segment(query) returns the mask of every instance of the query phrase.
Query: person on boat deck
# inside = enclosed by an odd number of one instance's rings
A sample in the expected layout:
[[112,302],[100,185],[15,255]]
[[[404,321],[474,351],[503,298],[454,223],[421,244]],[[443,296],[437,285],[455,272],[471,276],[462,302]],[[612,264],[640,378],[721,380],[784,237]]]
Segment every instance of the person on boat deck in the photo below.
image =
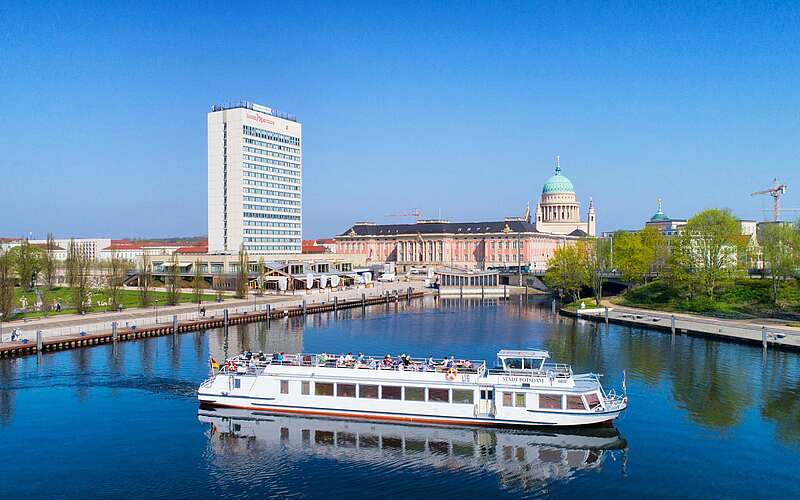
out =
[[376,360],[372,358],[370,358],[369,363],[369,369],[375,370],[378,366],[378,364]]
[[387,368],[391,368],[392,364],[392,359],[390,355],[388,354],[384,357],[383,362],[383,367]]
[[431,368],[435,367],[436,364],[433,357],[431,356],[430,355],[427,361],[427,365]]
[[352,352],[348,352],[344,359],[345,362],[348,366],[352,364],[353,362]]
[[277,353],[277,357],[276,359],[277,363],[282,364],[284,360],[284,356],[283,352],[279,352]]
[[328,357],[326,353],[324,352],[319,355],[319,362],[321,365],[325,365],[328,361]]
[[365,362],[365,357],[362,352],[359,352],[357,358],[357,362],[360,364],[364,364]]
[[411,364],[411,362],[410,357],[409,357],[404,354],[401,356],[403,367],[406,368],[410,366]]
[[462,363],[462,367],[467,369],[472,368],[472,364],[471,361],[467,360],[464,360]]

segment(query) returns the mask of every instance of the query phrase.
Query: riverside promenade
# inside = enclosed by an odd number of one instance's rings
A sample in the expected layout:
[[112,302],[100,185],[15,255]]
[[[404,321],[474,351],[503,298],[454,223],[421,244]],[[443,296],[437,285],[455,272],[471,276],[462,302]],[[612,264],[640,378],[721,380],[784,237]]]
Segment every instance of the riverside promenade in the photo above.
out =
[[572,310],[561,308],[560,314],[600,322],[605,320],[607,306],[608,322],[612,323],[660,330],[669,333],[716,337],[728,340],[796,350],[800,350],[800,328],[777,324],[776,320],[764,319],[760,320],[754,319],[747,320],[723,319],[684,313],[673,313],[616,305],[604,301],[603,307]]
[[[260,312],[266,310],[267,304],[273,312],[302,307],[304,303],[308,307],[320,304],[330,304],[336,299],[343,302],[363,299],[372,299],[390,294],[406,294],[410,287],[415,294],[423,291],[423,284],[419,282],[400,282],[396,283],[376,283],[371,287],[360,286],[335,291],[327,290],[322,291],[314,289],[306,293],[254,295],[245,299],[227,299],[220,303],[208,302],[154,307],[129,309],[121,312],[99,312],[82,315],[70,314],[14,321],[2,324],[1,346],[10,344],[11,333],[15,328],[20,332],[22,341],[36,342],[36,333],[41,330],[43,339],[48,340],[56,338],[91,334],[110,331],[114,322],[121,329],[134,328],[138,329],[172,325],[174,316],[179,323],[221,317],[225,309],[231,315]],[[201,307],[205,309],[204,317],[200,311]]]

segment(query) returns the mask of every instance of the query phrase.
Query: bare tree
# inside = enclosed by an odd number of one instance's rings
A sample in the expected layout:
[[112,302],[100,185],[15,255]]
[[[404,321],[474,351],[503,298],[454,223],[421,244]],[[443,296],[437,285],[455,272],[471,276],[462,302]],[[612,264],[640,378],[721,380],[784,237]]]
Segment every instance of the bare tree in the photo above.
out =
[[166,300],[168,305],[177,305],[179,301],[179,297],[181,288],[180,283],[180,268],[177,254],[173,252],[170,262],[170,268],[169,273],[166,279],[167,295]]
[[205,287],[205,282],[201,268],[201,264],[199,259],[194,262],[193,267],[192,292],[192,298],[195,303],[200,303],[202,299],[202,294]]
[[13,267],[9,253],[0,251],[0,313],[2,313],[2,317],[0,321],[9,321],[11,318],[15,300],[14,280],[14,274]]
[[120,258],[113,250],[110,259],[104,263],[105,271],[104,280],[105,292],[107,300],[107,305],[110,311],[118,308],[121,303],[121,295],[123,284],[126,274],[131,267],[131,263],[127,260]]
[[88,303],[89,297],[91,267],[92,263],[87,253],[76,244],[74,240],[71,240],[69,245],[66,263],[66,272],[67,282],[70,288],[73,307],[75,308],[77,313],[85,313],[91,304]]
[[245,298],[247,294],[248,277],[249,275],[248,262],[249,260],[247,252],[243,244],[242,244],[239,251],[238,258],[236,280],[236,290],[235,294],[236,298]]
[[41,290],[42,310],[46,316],[51,308],[51,295],[55,281],[56,265],[55,254],[56,244],[54,239],[52,233],[48,233],[47,240],[44,251],[41,256],[40,261],[40,275],[45,289]]
[[213,280],[213,284],[217,301],[221,301],[223,296],[224,281],[224,277],[222,272],[220,268],[215,274]]
[[257,293],[259,296],[263,295],[264,285],[264,275],[266,271],[266,265],[263,257],[260,257],[258,263],[257,271],[258,275],[257,280]]
[[152,266],[150,256],[145,252],[142,256],[142,264],[139,270],[138,282],[139,304],[143,307],[149,306],[151,298],[150,293],[150,289],[152,285],[153,278],[152,273]]

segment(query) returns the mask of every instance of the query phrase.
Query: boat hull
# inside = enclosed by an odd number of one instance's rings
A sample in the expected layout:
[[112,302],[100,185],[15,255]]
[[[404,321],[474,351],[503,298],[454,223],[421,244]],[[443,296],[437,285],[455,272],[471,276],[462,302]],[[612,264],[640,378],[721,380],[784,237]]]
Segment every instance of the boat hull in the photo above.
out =
[[291,406],[272,403],[262,398],[239,397],[228,395],[201,394],[197,396],[201,404],[205,406],[257,411],[264,413],[313,416],[346,419],[437,425],[452,425],[525,428],[548,427],[578,427],[610,425],[613,420],[617,418],[623,410],[591,413],[571,413],[528,410],[529,420],[508,420],[491,417],[466,417],[447,415],[433,415],[401,413],[334,408]]

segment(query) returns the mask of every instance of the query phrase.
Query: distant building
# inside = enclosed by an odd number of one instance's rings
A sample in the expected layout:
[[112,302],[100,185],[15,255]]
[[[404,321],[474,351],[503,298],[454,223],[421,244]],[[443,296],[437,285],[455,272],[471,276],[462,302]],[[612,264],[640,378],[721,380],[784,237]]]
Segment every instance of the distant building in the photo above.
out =
[[541,232],[556,234],[569,234],[577,230],[592,236],[596,236],[596,216],[591,197],[589,201],[586,222],[581,222],[580,207],[572,182],[568,178],[561,174],[560,157],[556,158],[555,174],[547,180],[543,187],[541,196],[536,208],[536,229]]
[[244,102],[227,106],[214,106],[208,116],[208,224],[209,252],[214,253],[237,253],[243,244],[249,254],[284,254],[301,252],[302,218],[302,128],[296,118],[253,103]]
[[561,174],[560,163],[557,159],[555,174],[545,182],[536,212],[536,223],[532,222],[529,208],[522,217],[511,217],[498,221],[460,222],[453,223],[446,220],[420,220],[412,224],[377,224],[366,222],[356,223],[336,238],[337,252],[341,254],[359,254],[365,256],[368,262],[395,262],[399,271],[406,271],[418,266],[481,269],[525,268],[533,271],[545,269],[557,247],[587,236],[595,236],[597,215],[590,201],[587,221],[581,222],[579,205],[571,181]]

